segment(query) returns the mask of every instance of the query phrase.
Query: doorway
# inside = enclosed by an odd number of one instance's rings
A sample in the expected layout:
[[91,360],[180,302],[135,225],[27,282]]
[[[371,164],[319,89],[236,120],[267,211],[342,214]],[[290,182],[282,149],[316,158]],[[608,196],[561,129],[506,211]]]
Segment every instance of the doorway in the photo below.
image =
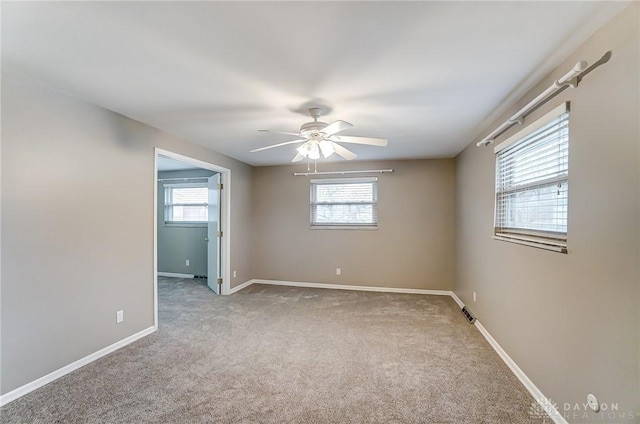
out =
[[230,170],[226,168],[168,151],[156,147],[154,162],[154,302],[155,325],[158,326],[158,276],[206,279],[207,286],[216,294],[228,294],[230,290],[229,280],[230,258],[229,254],[230,182]]

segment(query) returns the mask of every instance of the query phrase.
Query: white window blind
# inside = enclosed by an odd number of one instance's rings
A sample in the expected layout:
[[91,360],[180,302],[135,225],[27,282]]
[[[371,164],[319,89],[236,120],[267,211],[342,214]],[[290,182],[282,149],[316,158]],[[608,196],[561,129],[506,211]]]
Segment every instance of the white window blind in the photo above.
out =
[[206,184],[202,183],[191,183],[187,184],[165,184],[165,223],[206,223],[208,219],[208,189]]
[[568,175],[569,121],[568,104],[563,104],[518,134],[496,147],[496,192],[495,215],[495,237],[502,240],[513,241],[566,253],[568,206]]
[[312,227],[373,227],[377,226],[377,177],[365,178],[325,179],[315,179],[310,182],[311,193],[310,200],[310,222]]

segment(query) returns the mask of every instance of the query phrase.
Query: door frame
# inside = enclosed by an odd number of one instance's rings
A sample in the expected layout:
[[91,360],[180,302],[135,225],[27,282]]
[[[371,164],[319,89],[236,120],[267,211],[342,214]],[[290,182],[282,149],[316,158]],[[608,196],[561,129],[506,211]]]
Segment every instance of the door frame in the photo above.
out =
[[231,170],[227,168],[156,147],[154,149],[153,202],[154,229],[153,234],[153,273],[154,319],[155,327],[158,328],[158,291],[157,258],[157,239],[158,213],[157,209],[158,195],[158,156],[163,156],[193,165],[199,168],[215,171],[221,175],[221,181],[224,187],[220,196],[222,204],[221,211],[221,230],[223,234],[222,240],[220,244],[222,260],[220,265],[223,282],[221,289],[221,295],[228,295],[230,292],[230,253],[231,227],[230,223],[231,215]]

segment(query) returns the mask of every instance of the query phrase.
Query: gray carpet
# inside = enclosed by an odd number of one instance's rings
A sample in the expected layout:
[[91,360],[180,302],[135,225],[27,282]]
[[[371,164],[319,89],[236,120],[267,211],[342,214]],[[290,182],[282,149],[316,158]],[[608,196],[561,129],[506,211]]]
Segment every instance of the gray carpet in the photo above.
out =
[[531,413],[533,399],[479,333],[465,321],[454,301],[446,296],[412,295],[254,285],[231,296],[216,297],[199,281],[162,278],[159,283],[160,325],[159,331],[15,401],[0,409],[2,423],[542,423],[544,418]]

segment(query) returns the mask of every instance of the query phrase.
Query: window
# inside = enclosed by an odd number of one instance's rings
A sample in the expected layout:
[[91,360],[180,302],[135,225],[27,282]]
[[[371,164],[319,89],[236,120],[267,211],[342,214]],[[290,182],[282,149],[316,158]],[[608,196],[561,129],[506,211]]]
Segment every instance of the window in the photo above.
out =
[[496,169],[495,238],[566,253],[568,200],[568,174],[569,118],[568,103],[565,103],[496,147]]
[[190,183],[188,184],[165,184],[165,201],[164,206],[165,220],[165,224],[206,224],[208,220],[208,191],[207,184],[203,183]]
[[377,224],[377,177],[369,178],[327,179],[311,180],[310,213],[311,228],[375,228]]

